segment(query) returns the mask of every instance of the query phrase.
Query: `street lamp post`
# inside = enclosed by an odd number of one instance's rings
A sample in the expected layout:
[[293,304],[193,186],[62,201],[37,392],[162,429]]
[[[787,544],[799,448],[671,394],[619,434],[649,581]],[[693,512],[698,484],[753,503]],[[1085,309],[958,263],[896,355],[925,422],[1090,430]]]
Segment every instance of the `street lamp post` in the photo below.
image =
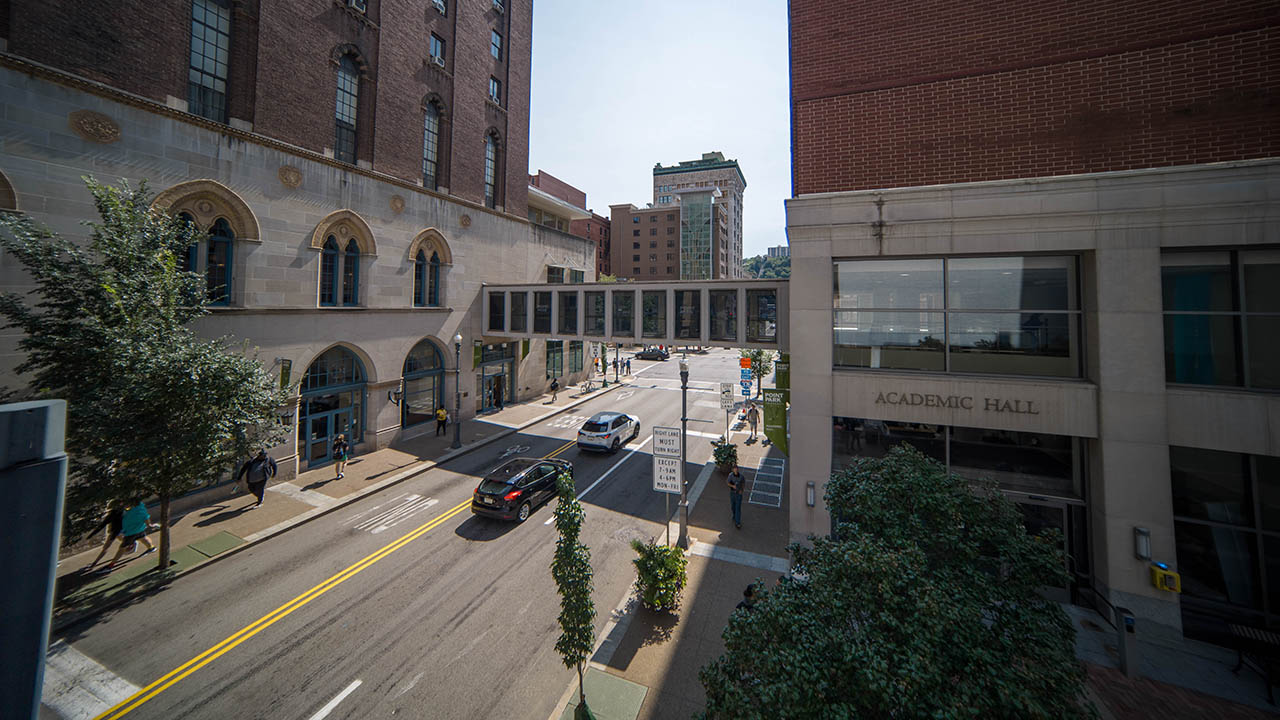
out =
[[681,497],[679,505],[680,522],[677,546],[687,550],[689,546],[689,542],[687,526],[688,522],[688,510],[687,483],[684,479],[684,472],[686,465],[687,441],[687,394],[689,371],[687,359],[681,358],[679,363],[682,397],[681,426]]
[[460,333],[456,333],[453,339],[455,350],[455,427],[454,438],[451,448],[456,449],[461,447],[460,432],[461,423],[460,406],[460,355],[462,340]]

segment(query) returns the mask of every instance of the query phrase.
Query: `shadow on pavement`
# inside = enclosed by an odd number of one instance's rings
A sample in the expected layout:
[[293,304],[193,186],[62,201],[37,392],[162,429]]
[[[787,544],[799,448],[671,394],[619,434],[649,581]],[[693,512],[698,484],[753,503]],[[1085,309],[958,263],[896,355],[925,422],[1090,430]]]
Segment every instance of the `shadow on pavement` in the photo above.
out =
[[455,534],[465,539],[475,541],[490,541],[504,536],[516,527],[519,523],[483,518],[472,515],[455,529]]
[[225,505],[220,505],[195,513],[205,518],[192,524],[197,527],[205,527],[213,525],[232,519],[241,515],[252,507],[252,505],[248,505],[232,510],[225,510],[221,512],[216,512],[225,508]]

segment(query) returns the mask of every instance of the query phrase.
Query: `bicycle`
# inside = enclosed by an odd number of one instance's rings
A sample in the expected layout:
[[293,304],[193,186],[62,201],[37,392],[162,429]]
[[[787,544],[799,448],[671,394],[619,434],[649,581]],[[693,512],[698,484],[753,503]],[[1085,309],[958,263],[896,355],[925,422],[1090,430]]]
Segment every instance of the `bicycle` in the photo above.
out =
[[585,393],[594,391],[597,387],[593,380],[586,380],[581,383],[579,387],[581,392]]

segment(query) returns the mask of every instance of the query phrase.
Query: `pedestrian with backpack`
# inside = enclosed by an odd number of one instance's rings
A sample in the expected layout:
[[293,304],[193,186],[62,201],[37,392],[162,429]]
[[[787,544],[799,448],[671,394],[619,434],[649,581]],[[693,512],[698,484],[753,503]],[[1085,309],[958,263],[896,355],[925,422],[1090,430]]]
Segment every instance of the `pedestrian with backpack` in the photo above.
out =
[[257,508],[262,504],[268,480],[276,475],[277,469],[276,462],[266,454],[265,449],[260,449],[257,455],[242,466],[237,476],[237,482],[240,477],[245,477],[249,489],[257,498],[257,502],[250,509]]
[[125,554],[136,551],[138,541],[142,542],[147,548],[143,555],[156,551],[156,549],[146,536],[153,529],[150,520],[149,514],[144,503],[140,499],[121,514],[121,530],[122,538],[120,546],[116,554],[110,562],[97,572],[108,573],[115,568],[117,563]]
[[557,379],[553,378],[551,383],[550,388],[552,395],[552,402],[556,402],[559,388],[560,387]]
[[332,447],[332,453],[335,463],[335,479],[341,479],[345,476],[344,471],[349,455],[349,445],[346,440],[344,434],[338,434],[335,438]]

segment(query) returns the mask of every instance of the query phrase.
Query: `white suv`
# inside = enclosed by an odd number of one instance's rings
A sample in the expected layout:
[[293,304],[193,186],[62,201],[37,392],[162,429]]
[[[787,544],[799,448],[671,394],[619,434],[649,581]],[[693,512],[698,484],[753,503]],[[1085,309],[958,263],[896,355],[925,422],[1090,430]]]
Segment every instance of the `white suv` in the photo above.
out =
[[577,444],[580,449],[590,449],[616,451],[625,443],[639,435],[641,422],[636,417],[616,412],[600,412],[586,421],[578,433]]

